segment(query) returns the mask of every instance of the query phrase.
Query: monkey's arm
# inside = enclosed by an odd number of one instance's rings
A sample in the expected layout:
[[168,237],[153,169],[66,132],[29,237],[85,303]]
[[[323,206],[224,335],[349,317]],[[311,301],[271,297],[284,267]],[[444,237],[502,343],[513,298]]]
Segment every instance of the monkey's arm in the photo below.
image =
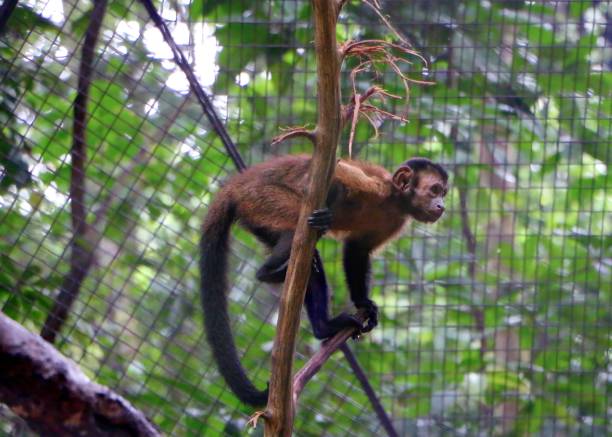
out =
[[358,240],[347,240],[344,246],[343,260],[346,277],[351,299],[356,307],[365,310],[368,318],[367,324],[361,331],[367,332],[373,329],[378,323],[378,310],[376,305],[369,297],[369,293],[368,289],[370,272],[370,254],[371,250],[369,246]]
[[346,161],[340,160],[337,164],[335,171],[335,183],[344,187],[345,190],[352,194],[364,193],[385,199],[391,195],[391,186],[386,180],[378,175],[368,175],[361,168]]

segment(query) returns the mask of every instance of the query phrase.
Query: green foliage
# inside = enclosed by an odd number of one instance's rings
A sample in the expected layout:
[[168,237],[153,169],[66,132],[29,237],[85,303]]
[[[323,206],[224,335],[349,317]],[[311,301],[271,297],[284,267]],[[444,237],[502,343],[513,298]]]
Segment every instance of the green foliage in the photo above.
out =
[[[434,226],[410,225],[405,236],[376,255],[372,273],[373,296],[381,308],[381,325],[353,348],[401,435],[603,435],[612,432],[609,422],[612,225],[610,218],[611,101],[610,48],[605,42],[605,18],[612,15],[607,2],[421,1],[382,3],[396,25],[430,62],[426,78],[436,84],[412,87],[406,125],[384,122],[376,139],[367,124],[359,125],[353,150],[361,157],[391,168],[412,155],[426,156],[446,164],[453,175],[446,218]],[[203,119],[199,106],[168,79],[180,75],[163,50],[143,37],[157,32],[142,21],[142,9],[121,0],[111,2],[97,50],[96,75],[91,87],[87,133],[87,201],[90,224],[103,211],[96,240],[96,262],[62,333],[59,348],[99,382],[123,392],[168,435],[262,435],[244,428],[251,410],[241,405],[221,381],[204,340],[198,298],[197,254],[201,221],[222,180],[234,170],[216,134]],[[66,21],[60,26],[41,9],[18,7],[0,44],[0,309],[36,332],[41,327],[66,272],[71,230],[68,193],[72,120],[81,39],[87,25],[90,7],[66,8]],[[165,17],[198,33],[203,22],[217,48],[193,49],[197,69],[215,68],[208,91],[244,157],[252,163],[283,152],[310,152],[309,143],[267,146],[282,127],[316,123],[316,95],[310,2],[195,1],[187,8],[164,2]],[[252,236],[238,229],[233,240],[230,305],[238,348],[245,351],[243,362],[259,387],[266,386],[277,299],[253,278],[263,254]],[[308,385],[300,401],[296,424],[297,434],[307,436],[381,433],[378,421],[344,359],[336,355]],[[341,17],[340,38],[388,38],[388,32],[363,4],[350,1]],[[319,245],[334,292],[333,312],[348,310],[339,244],[327,239]],[[296,360],[301,366],[318,346],[304,321]],[[377,77],[392,94],[402,94],[403,86],[389,71]],[[423,66],[418,63],[403,66],[408,77],[423,79]],[[401,114],[401,102],[387,101],[384,107]],[[345,103],[351,93],[347,71],[343,76]],[[476,237],[474,253],[465,241],[468,232]],[[370,79],[359,77],[358,87],[366,89]],[[462,212],[459,197],[465,194],[468,208]]]

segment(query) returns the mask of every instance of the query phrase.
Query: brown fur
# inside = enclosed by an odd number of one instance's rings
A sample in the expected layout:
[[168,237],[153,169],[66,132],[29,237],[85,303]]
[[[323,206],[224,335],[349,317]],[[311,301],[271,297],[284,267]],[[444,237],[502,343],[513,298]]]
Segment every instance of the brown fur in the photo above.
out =
[[[393,176],[384,168],[367,162],[339,159],[335,171],[334,182],[340,183],[345,189],[345,197],[334,209],[334,217],[330,232],[332,236],[342,239],[366,239],[371,249],[375,249],[398,234],[409,215],[403,207],[404,197],[393,181]],[[276,231],[294,230],[297,224],[301,201],[304,196],[310,162],[310,157],[306,155],[289,155],[273,159],[254,166],[230,179],[217,196],[218,200],[229,202],[235,205],[237,218],[248,226]],[[428,200],[425,192],[431,184],[440,179],[434,172],[427,171],[418,173],[418,184],[414,189],[414,200],[424,209]],[[209,214],[214,217],[214,203]]]

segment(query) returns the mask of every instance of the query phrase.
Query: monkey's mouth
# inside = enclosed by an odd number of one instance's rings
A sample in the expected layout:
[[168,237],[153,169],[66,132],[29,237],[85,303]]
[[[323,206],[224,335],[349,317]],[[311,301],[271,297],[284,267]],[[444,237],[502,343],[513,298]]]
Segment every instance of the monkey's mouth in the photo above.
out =
[[438,212],[430,211],[425,211],[418,215],[420,216],[416,217],[415,218],[419,221],[427,223],[433,223],[440,219],[443,214],[443,211]]

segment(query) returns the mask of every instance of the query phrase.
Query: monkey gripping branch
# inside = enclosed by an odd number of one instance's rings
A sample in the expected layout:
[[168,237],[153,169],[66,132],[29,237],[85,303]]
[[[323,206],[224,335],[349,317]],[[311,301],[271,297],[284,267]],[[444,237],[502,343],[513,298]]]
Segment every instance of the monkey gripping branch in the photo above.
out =
[[[365,101],[372,98],[398,97],[385,92],[381,87],[373,86],[362,95],[357,92],[354,76],[368,69],[376,69],[377,64],[387,65],[400,77],[407,91],[409,82],[420,82],[409,79],[398,66],[407,60],[392,54],[393,50],[422,57],[403,45],[390,44],[382,40],[370,40],[358,42],[348,42],[339,47],[336,40],[336,23],[345,0],[313,0],[313,6],[317,68],[318,121],[315,129],[311,131],[301,128],[290,129],[275,139],[274,144],[294,136],[305,136],[314,143],[314,153],[310,164],[307,194],[302,204],[291,247],[291,253],[280,302],[278,322],[272,355],[272,369],[267,408],[253,417],[255,422],[260,415],[265,418],[265,436],[291,436],[297,398],[306,383],[330,356],[359,328],[345,329],[337,333],[293,379],[292,370],[296,339],[300,321],[300,313],[311,271],[315,246],[319,233],[308,225],[327,197],[336,164],[336,151],[341,128],[351,120],[350,151],[356,122],[360,115],[372,122],[372,115],[399,120],[404,120]],[[444,210],[442,199],[446,193],[446,172],[440,167],[426,160],[408,160],[393,175],[393,190],[400,192],[399,198],[369,186],[390,203],[397,204],[401,223],[404,216],[411,216],[421,221],[432,222],[438,219]],[[342,108],[340,102],[340,66],[346,56],[355,56],[360,62],[351,72],[353,95],[350,103]],[[365,331],[376,325],[376,306],[367,297],[366,277],[359,279],[366,289],[350,294],[364,298],[354,304],[362,309],[357,317],[361,321],[369,319]],[[343,177],[355,180],[372,179],[376,188],[381,185],[354,166],[339,161],[337,171],[347,173]],[[362,247],[351,247],[364,256],[353,256],[353,261],[359,258],[360,266],[353,265],[353,270],[360,270],[367,276],[369,250],[364,252]],[[432,195],[435,200],[416,207],[412,201],[415,190]],[[364,0],[379,16],[391,31],[405,43],[378,9],[378,3]],[[417,173],[427,174],[432,168],[435,175],[420,182]],[[389,435],[396,435],[389,420],[387,428]],[[345,349],[345,355],[351,356],[350,350]],[[392,232],[381,241],[388,240]],[[414,164],[423,169],[412,168]]]

